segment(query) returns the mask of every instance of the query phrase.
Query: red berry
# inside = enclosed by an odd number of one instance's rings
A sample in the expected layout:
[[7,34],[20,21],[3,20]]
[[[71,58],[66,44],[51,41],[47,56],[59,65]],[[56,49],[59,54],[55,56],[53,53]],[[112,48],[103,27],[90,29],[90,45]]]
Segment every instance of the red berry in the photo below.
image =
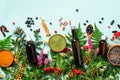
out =
[[110,28],[110,26],[107,27]]
[[54,32],[55,33],[57,33],[56,29]]
[[82,47],[84,48],[83,49],[85,50],[89,48],[90,47],[86,45]]
[[38,29],[37,32],[40,32],[40,29]]
[[12,22],[13,25],[15,25],[15,22]]
[[67,51],[70,51],[70,48],[67,48]]
[[81,70],[80,75],[83,75],[83,72]]
[[66,47],[60,52],[67,53],[65,52],[70,51],[70,48]]
[[112,41],[116,38],[113,36],[111,40]]

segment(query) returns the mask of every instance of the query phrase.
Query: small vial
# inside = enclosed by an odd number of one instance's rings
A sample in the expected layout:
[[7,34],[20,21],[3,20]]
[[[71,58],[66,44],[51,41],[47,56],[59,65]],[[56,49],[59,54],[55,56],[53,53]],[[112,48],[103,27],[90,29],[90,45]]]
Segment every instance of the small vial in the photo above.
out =
[[37,62],[37,57],[36,53],[35,46],[28,35],[27,36],[27,42],[26,49],[28,62],[32,64],[37,65],[38,61]]
[[107,47],[106,36],[104,34],[101,38],[100,42],[99,43],[99,51],[98,55],[106,56],[107,54]]

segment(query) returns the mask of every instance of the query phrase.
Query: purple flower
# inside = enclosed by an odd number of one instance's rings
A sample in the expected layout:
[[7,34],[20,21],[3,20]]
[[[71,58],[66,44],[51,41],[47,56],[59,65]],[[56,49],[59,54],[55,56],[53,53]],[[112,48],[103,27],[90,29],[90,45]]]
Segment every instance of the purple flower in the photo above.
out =
[[93,45],[91,40],[92,39],[88,38],[88,44],[90,49],[93,49]]
[[42,59],[43,61],[43,56],[44,54],[43,49],[40,53],[39,57],[38,58],[38,65],[41,66],[43,62]]
[[46,65],[53,60],[48,59],[47,55],[46,57],[46,53],[43,49],[40,53],[39,57],[38,58],[38,66],[40,66],[44,64]]
[[44,63],[45,65],[52,61],[53,60],[51,60],[47,58],[45,58]]

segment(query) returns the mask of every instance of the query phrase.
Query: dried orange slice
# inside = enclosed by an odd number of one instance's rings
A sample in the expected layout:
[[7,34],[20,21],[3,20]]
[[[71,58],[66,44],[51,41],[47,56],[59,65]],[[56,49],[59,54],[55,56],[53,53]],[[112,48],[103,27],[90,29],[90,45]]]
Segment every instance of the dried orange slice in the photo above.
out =
[[6,67],[10,66],[13,62],[13,56],[11,52],[12,51],[7,50],[3,50],[1,51],[0,52],[0,66],[2,67]]
[[52,36],[49,40],[49,45],[51,50],[55,52],[59,52],[65,49],[66,45],[66,41],[64,37],[60,34],[56,34]]

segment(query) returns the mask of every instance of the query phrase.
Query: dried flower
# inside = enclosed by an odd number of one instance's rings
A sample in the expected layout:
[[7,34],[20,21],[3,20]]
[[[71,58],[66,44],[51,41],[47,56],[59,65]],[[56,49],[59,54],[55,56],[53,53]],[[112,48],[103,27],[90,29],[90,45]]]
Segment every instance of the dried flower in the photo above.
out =
[[83,75],[83,72],[81,70],[77,70],[75,67],[73,70],[75,74],[79,75]]
[[56,74],[61,75],[62,71],[62,69],[58,67],[52,68],[54,67],[46,67],[48,68],[44,68],[44,72],[50,73],[51,72],[58,73]]
[[68,73],[68,77],[71,78],[74,76],[72,71],[71,71]]
[[46,67],[48,68],[44,68],[44,72],[48,72],[47,73],[53,72],[54,68],[50,67]]
[[46,66],[49,62],[53,61],[47,58],[45,58],[44,63]]
[[66,47],[65,49],[60,52],[65,53],[68,51],[70,51],[70,48]]
[[62,69],[58,67],[55,67],[54,70],[55,73],[58,73],[58,75],[61,75],[62,71]]
[[85,50],[89,48],[89,46],[88,45],[84,45],[83,48]]
[[46,65],[53,60],[47,59],[49,58],[45,56],[46,53],[43,49],[40,53],[39,57],[38,58],[38,66],[40,66],[44,64]]
[[88,38],[88,44],[90,49],[93,49],[93,45],[91,40],[92,39]]

